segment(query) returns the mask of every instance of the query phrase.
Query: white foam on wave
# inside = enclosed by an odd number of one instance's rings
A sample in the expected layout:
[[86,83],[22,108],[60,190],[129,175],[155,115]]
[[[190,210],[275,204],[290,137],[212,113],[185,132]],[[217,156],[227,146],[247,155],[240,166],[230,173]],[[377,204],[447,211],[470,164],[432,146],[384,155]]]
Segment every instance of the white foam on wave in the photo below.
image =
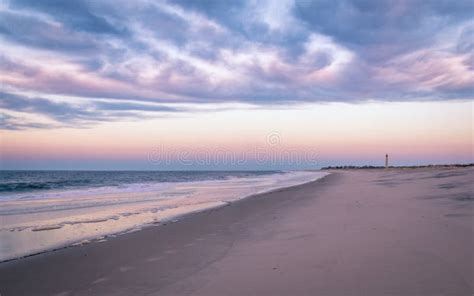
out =
[[27,199],[19,197],[0,200],[0,261],[6,260],[87,241],[92,241],[115,234],[139,230],[146,226],[173,220],[187,214],[221,206],[252,195],[305,183],[321,178],[328,174],[321,172],[298,171],[286,173],[203,181],[149,184],[130,184],[120,187],[95,188],[86,190],[73,190],[42,193]]
[[160,183],[134,183],[116,186],[86,187],[78,189],[71,189],[65,190],[57,189],[40,192],[24,192],[12,193],[7,195],[3,194],[0,197],[0,201],[14,200],[37,199],[66,198],[72,198],[92,196],[122,193],[132,193],[156,191],[160,191],[170,187],[177,183],[169,182],[162,182]]

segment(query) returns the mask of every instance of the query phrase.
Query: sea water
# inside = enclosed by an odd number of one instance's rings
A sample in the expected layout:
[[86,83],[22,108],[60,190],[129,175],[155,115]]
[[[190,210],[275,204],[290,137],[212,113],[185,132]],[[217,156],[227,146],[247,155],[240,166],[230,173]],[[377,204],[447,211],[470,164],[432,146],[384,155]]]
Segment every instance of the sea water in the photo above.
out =
[[163,223],[191,213],[222,206],[232,202],[255,194],[309,182],[323,177],[326,173],[315,171],[301,171],[283,172],[279,171],[211,172],[190,171],[186,172],[140,171],[0,171],[0,262],[62,247],[103,240],[110,236],[137,230],[150,225]]

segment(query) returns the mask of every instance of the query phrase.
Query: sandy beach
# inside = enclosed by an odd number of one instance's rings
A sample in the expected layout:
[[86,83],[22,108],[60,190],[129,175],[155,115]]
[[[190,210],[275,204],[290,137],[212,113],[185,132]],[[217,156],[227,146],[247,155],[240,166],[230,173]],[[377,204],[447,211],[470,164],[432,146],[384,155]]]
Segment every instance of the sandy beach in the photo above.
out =
[[474,286],[473,168],[424,168],[419,169],[355,170],[336,170],[321,180],[244,199],[221,208],[192,215],[175,222],[115,237],[103,242],[67,248],[0,264],[0,292],[1,296],[16,295],[406,295],[472,295]]

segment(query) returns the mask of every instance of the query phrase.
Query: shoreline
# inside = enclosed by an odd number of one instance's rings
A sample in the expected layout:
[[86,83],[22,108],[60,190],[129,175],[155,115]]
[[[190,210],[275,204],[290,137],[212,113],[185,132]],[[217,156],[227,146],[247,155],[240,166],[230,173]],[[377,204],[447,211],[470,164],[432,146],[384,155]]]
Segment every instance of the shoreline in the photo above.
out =
[[473,274],[469,257],[473,262],[472,243],[472,196],[461,195],[471,190],[472,168],[462,169],[442,169],[403,171],[337,171],[316,181],[272,191],[236,201],[229,205],[187,216],[175,222],[114,237],[107,241],[66,248],[0,264],[0,294],[5,295],[49,295],[53,294],[70,295],[130,295],[240,295],[244,294],[301,295],[320,290],[322,295],[346,295],[349,290],[354,295],[471,295]]
[[466,164],[440,164],[418,165],[396,166],[387,166],[389,167],[379,166],[368,165],[360,166],[350,165],[334,166],[329,166],[320,168],[321,171],[334,170],[369,170],[392,169],[448,169],[465,168],[474,167],[474,163],[468,163]]
[[[251,175],[240,178],[231,176],[222,180],[201,180],[188,182],[158,183],[145,186],[138,184],[130,184],[124,187],[125,192],[110,193],[108,189],[95,189],[90,192],[84,188],[85,193],[77,197],[78,190],[44,193],[37,198],[10,200],[0,200],[0,219],[2,223],[0,231],[0,263],[84,243],[105,239],[179,218],[185,215],[226,205],[230,202],[276,189],[307,183],[327,174],[327,172],[295,172],[270,174],[261,176]],[[140,191],[129,191],[131,187]]]
[[[112,239],[116,237],[143,230],[152,227],[158,227],[177,222],[183,219],[185,219],[197,214],[220,209],[220,208],[225,207],[237,202],[263,194],[267,194],[281,190],[300,186],[317,181],[326,177],[332,173],[322,172],[327,174],[315,180],[285,187],[282,187],[248,195],[233,201],[227,201],[222,204],[203,209],[201,209],[171,216],[159,221],[145,224],[118,232],[114,232],[98,236],[93,236],[83,239],[65,243],[61,245],[53,247],[52,248],[18,257],[8,259],[4,260],[0,260],[0,265],[9,262],[40,255],[69,248],[75,248],[94,243],[100,243],[106,240]],[[49,228],[38,230],[33,229],[32,231],[44,231],[53,230],[63,227],[53,226],[49,226]],[[320,172],[319,170],[314,172]]]
[[[27,258],[58,251],[65,249],[72,248],[76,248],[84,246],[90,244],[100,243],[104,241],[110,240],[116,237],[129,234],[130,233],[141,231],[149,228],[156,227],[165,226],[169,223],[174,223],[193,215],[206,212],[215,210],[224,207],[228,206],[232,203],[230,201],[229,203],[209,208],[203,210],[199,210],[195,212],[191,212],[176,216],[170,217],[169,220],[163,220],[159,222],[147,224],[142,225],[140,228],[132,228],[121,232],[108,234],[104,236],[101,236],[65,244],[64,246],[61,246],[35,253],[15,258],[0,261],[0,265],[14,261],[22,260]],[[51,228],[52,231],[57,228]],[[46,231],[50,229],[46,229]]]

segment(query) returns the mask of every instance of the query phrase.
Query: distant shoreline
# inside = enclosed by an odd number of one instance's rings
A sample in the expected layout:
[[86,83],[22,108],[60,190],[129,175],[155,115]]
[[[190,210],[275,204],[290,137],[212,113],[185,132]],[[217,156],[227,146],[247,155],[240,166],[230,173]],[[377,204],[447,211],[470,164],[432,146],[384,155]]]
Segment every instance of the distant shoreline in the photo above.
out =
[[[467,164],[445,164],[435,165],[403,166],[390,166],[386,168],[388,169],[409,169],[432,168],[458,168],[473,167],[474,163],[471,163]],[[358,169],[356,170],[363,169],[385,169],[385,167],[383,166],[368,166],[370,165],[360,166],[347,165],[343,166],[330,166],[322,167],[321,170],[345,170]]]

